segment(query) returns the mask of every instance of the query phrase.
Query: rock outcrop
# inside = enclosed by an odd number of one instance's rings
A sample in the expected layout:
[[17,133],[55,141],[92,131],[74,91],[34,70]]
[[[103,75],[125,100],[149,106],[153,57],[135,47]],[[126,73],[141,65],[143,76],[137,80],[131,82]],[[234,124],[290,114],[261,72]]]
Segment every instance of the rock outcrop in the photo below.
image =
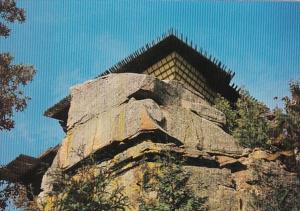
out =
[[[84,146],[83,156],[88,157],[96,153],[99,161],[103,160],[102,164],[113,166],[118,175],[117,179],[120,184],[125,186],[125,192],[129,197],[130,202],[137,208],[140,188],[139,184],[142,178],[143,171],[139,161],[147,157],[151,160],[152,155],[159,155],[167,151],[175,152],[187,159],[185,169],[191,173],[191,178],[189,183],[196,194],[207,197],[207,205],[210,210],[254,210],[252,193],[262,191],[257,184],[257,179],[254,170],[260,168],[263,172],[272,171],[272,177],[276,178],[286,186],[287,182],[291,187],[299,187],[299,182],[295,174],[287,171],[278,159],[281,154],[273,154],[259,150],[251,150],[240,147],[234,138],[225,132],[222,128],[226,121],[224,114],[207,103],[200,94],[176,81],[162,81],[148,75],[128,73],[110,74],[71,88],[71,102],[67,124],[67,133],[55,158],[49,170],[59,167],[67,171],[74,168],[81,163],[83,158],[72,152]],[[51,176],[45,173],[41,187],[43,191],[39,196],[42,201],[51,191]]]

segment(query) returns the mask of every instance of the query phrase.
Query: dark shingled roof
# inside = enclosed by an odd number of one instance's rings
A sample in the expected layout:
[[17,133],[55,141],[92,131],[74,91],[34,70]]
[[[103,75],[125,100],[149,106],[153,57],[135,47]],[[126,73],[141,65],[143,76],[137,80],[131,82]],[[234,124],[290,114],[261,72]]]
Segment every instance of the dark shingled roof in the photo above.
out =
[[[234,76],[234,74],[231,70],[227,70],[226,66],[224,65],[218,60],[209,55],[201,49],[197,49],[197,46],[188,41],[186,37],[184,40],[182,35],[180,36],[171,29],[169,32],[156,40],[146,45],[133,53],[95,78],[100,77],[112,73],[126,73],[124,72],[140,73],[166,56],[175,51],[204,75],[212,89],[219,93],[231,102],[236,102],[239,96],[239,91],[234,84],[230,85],[231,80]],[[69,95],[47,110],[43,115],[60,120],[65,121],[67,117],[66,118],[70,104],[70,97]]]
[[33,169],[39,164],[39,160],[33,157],[21,154],[18,157],[3,168],[0,169],[0,178],[1,180],[16,181],[20,180],[21,177],[26,174],[32,169]]
[[41,176],[38,175],[43,175],[42,171],[43,172],[44,172],[48,169],[43,167],[48,166],[50,166],[59,148],[59,145],[49,149],[40,156],[38,157],[37,158],[21,154],[15,159],[2,168],[0,168],[0,180],[5,180],[13,182],[19,181],[18,182],[28,183],[35,182],[36,178]]
[[68,111],[68,109],[70,105],[71,96],[69,95],[61,100],[57,103],[45,111],[44,115],[48,117],[49,117],[64,121],[63,120],[66,118],[66,108]]

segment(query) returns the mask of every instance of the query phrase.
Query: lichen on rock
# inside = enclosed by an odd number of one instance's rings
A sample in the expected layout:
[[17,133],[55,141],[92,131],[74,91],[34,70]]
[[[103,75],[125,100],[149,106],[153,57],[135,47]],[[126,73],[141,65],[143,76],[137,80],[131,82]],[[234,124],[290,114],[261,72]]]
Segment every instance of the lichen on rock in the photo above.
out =
[[[299,182],[295,174],[287,171],[271,153],[254,150],[247,150],[238,145],[235,139],[224,131],[222,127],[226,121],[223,113],[213,107],[194,91],[188,89],[178,81],[162,81],[152,76],[140,74],[126,73],[110,74],[71,88],[71,104],[68,115],[67,133],[55,158],[48,172],[57,167],[62,168],[65,172],[75,168],[84,160],[70,152],[78,150],[80,146],[85,145],[83,153],[84,159],[95,154],[99,165],[110,166],[115,172],[116,180],[125,187],[124,191],[128,196],[130,204],[136,205],[130,208],[134,210],[138,209],[138,201],[144,163],[153,163],[153,155],[162,155],[167,151],[175,153],[185,158],[185,169],[191,173],[190,185],[195,194],[207,198],[207,207],[211,210],[256,210],[253,206],[253,197],[250,193],[258,191],[259,187],[252,182],[255,181],[253,171],[258,169],[251,165],[259,159],[264,167],[273,168],[274,178],[281,178],[283,174],[292,183],[294,188],[299,188]],[[45,174],[41,187],[42,191],[39,196],[40,201],[44,201],[51,190],[51,177]],[[278,181],[284,183],[283,179]]]

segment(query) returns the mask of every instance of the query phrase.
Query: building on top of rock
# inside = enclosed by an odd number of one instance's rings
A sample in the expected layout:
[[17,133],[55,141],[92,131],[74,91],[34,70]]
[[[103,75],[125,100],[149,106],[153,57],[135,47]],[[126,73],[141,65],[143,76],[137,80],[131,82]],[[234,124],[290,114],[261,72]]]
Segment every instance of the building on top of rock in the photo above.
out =
[[[291,157],[294,153],[264,151],[259,149],[254,150],[243,148],[234,137],[224,131],[222,127],[226,124],[226,116],[210,104],[218,92],[233,103],[238,97],[238,91],[229,84],[233,75],[200,53],[174,34],[171,33],[151,45],[140,51],[94,79],[72,87],[69,96],[48,110],[46,116],[58,119],[67,132],[60,145],[49,150],[37,158],[21,155],[3,168],[0,168],[0,179],[20,183],[28,187],[26,191],[34,190],[29,200],[36,201],[41,210],[57,210],[53,201],[53,191],[57,185],[55,174],[59,168],[71,178],[78,178],[78,169],[87,164],[86,159],[92,157],[96,165],[105,167],[111,170],[114,181],[124,188],[124,196],[128,197],[129,210],[139,210],[140,199],[143,194],[143,181],[145,177],[145,168],[160,165],[156,157],[163,157],[170,153],[177,155],[176,159],[182,160],[184,168],[191,176],[188,182],[191,193],[206,199],[204,205],[210,210],[223,211],[232,210],[251,211],[258,210],[254,205],[273,197],[277,201],[276,187],[287,190],[284,203],[284,210],[298,210],[297,196],[299,188],[299,179],[295,173],[287,171],[280,159],[282,156]],[[262,198],[254,197],[252,193],[263,193]],[[260,171],[261,175],[272,174],[272,178],[259,176]]]
[[[181,35],[179,35],[171,29],[169,32],[156,40],[146,45],[104,72],[96,77],[101,77],[111,73],[137,73],[153,75],[154,76],[161,80],[175,80],[180,81],[188,87],[198,92],[199,95],[208,102],[212,104],[218,93],[233,103],[236,102],[239,96],[239,92],[236,85],[230,83],[235,74],[231,70],[226,70],[226,66],[216,59],[201,50],[198,50],[196,45],[194,45]],[[50,108],[45,112],[45,116],[58,119],[64,130],[66,130],[66,124],[68,116],[68,111],[70,107],[70,96],[69,95]]]

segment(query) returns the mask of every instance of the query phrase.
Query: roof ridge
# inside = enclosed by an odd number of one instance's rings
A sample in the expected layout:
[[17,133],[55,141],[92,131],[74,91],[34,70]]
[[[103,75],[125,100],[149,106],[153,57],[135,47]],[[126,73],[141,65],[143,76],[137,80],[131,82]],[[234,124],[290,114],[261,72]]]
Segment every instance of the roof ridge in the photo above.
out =
[[[199,50],[196,44],[193,45],[193,44],[192,40],[189,40],[188,37],[183,35],[183,33],[179,33],[176,29],[172,28],[171,28],[166,32],[162,34],[162,35],[151,41],[147,43],[117,63],[107,69],[103,72],[94,78],[96,78],[101,77],[111,73],[115,73],[127,64],[129,63],[150,49],[158,44],[162,41],[172,36],[173,36],[191,48],[198,53],[198,54],[214,64],[215,65],[222,71],[226,74],[230,76],[230,80],[234,77],[235,73],[218,59],[211,54],[209,54],[204,50],[200,46]],[[234,88],[234,84],[232,84],[231,87]],[[235,90],[237,87],[236,85]]]
[[[210,70],[205,70],[206,74],[210,74],[206,71],[212,71],[216,74],[215,78],[211,78],[214,87],[215,87],[217,92],[223,93],[222,95],[230,97],[230,92],[235,92],[233,99],[235,99],[238,94],[239,96],[240,89],[238,86],[231,82],[232,78],[234,77],[235,73],[218,59],[210,54],[202,48],[198,48],[196,44],[193,43],[193,41],[188,39],[189,38],[182,33],[180,33],[175,29],[171,27],[168,31],[159,36],[155,39],[147,43],[126,57],[94,78],[98,78],[107,75],[111,73],[118,73],[127,72],[130,67],[134,63],[141,69],[140,63],[136,63],[136,61],[144,56],[149,51],[154,51],[155,47],[162,48],[166,48],[164,41],[169,42],[177,42],[183,50],[193,54],[193,57],[199,59],[203,59],[205,63],[212,65]],[[45,116],[49,116],[58,111],[69,103],[70,99],[70,94],[50,108],[47,109],[44,114]],[[220,90],[218,84],[220,82],[225,86],[225,90]],[[225,79],[221,81],[218,79]]]

